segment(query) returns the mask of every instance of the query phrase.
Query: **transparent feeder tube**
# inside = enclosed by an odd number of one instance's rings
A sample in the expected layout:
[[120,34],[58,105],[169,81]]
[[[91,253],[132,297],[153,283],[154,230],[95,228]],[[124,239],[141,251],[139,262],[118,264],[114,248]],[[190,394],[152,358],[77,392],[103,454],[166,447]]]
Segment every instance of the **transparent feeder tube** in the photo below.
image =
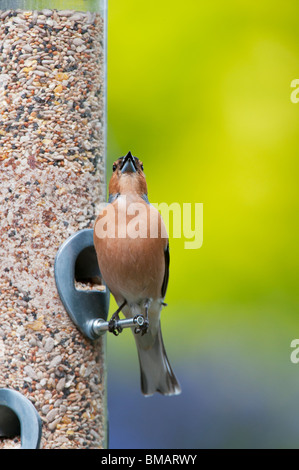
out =
[[105,200],[106,124],[106,80],[107,2],[86,0],[68,1],[0,0],[0,206],[0,388],[11,388],[24,394],[35,406],[43,421],[42,448],[91,448],[106,447],[105,337],[92,343],[81,335],[69,318],[62,305],[57,292],[54,277],[54,260],[59,247],[72,234],[82,229],[92,228],[97,214],[97,205]]
[[[29,95],[26,102],[19,105],[28,106],[30,115],[24,117],[35,121],[33,132],[29,124],[20,139],[7,137],[7,147],[2,143],[2,151],[16,156],[19,146],[26,147],[27,141],[33,141],[33,154],[59,162],[64,160],[65,156],[70,160],[78,161],[83,167],[91,163],[95,168],[106,153],[106,136],[107,26],[107,0],[46,1],[42,0],[0,0],[0,17],[4,31],[0,43],[3,65],[1,69],[0,88],[1,98],[5,98],[5,90],[11,84],[7,81],[18,82],[19,87],[14,86],[12,92],[14,102],[20,101],[18,92],[23,91]],[[53,139],[48,138],[54,126],[40,130],[41,118],[50,119],[49,124],[55,124]],[[0,101],[1,112],[6,110],[7,100]],[[12,112],[6,116],[2,114],[2,124],[12,116]],[[36,117],[30,110],[34,103],[34,111],[43,111]],[[36,102],[29,103],[30,98]],[[5,67],[5,62],[10,64]]]

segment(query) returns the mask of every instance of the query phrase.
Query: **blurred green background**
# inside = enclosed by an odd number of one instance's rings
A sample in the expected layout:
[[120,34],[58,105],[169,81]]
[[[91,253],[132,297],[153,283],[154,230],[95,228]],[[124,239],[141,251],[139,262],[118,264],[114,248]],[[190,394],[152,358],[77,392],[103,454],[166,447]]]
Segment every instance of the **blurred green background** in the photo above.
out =
[[[181,380],[183,395],[169,399],[164,397],[143,398],[139,390],[139,373],[134,341],[130,333],[108,338],[108,363],[110,430],[110,447],[299,447],[299,366],[290,361],[292,339],[299,337],[298,310],[298,186],[299,106],[290,101],[291,81],[299,76],[298,2],[294,0],[273,3],[269,1],[225,1],[165,0],[158,2],[108,0],[108,181],[111,174],[112,161],[130,151],[144,162],[151,202],[202,202],[204,207],[203,246],[198,250],[184,250],[184,240],[170,238],[171,256],[169,289],[166,298],[168,305],[162,316],[163,335],[170,360]],[[110,314],[117,308],[112,299]]]

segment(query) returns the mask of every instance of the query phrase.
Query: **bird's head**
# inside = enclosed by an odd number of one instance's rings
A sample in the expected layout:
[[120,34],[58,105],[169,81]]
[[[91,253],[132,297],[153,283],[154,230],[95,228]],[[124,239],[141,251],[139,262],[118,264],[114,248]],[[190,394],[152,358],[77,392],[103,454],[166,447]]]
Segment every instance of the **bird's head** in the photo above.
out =
[[140,196],[143,197],[147,195],[147,186],[145,176],[143,172],[143,163],[136,157],[132,156],[131,151],[127,155],[116,160],[113,164],[113,172],[109,184],[109,192],[110,196],[118,194],[129,194],[136,193]]

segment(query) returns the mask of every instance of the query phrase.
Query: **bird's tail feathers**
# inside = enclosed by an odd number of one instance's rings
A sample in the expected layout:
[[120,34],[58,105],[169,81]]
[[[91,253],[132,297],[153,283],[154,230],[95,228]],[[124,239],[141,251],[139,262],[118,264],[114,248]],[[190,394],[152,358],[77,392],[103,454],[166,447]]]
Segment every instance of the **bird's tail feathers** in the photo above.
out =
[[181,393],[181,388],[168,360],[163,341],[160,324],[152,344],[148,347],[148,342],[146,336],[151,335],[150,331],[143,337],[137,335],[135,336],[137,347],[140,366],[141,384],[141,391],[146,396],[152,396],[156,391],[164,395],[177,395]]

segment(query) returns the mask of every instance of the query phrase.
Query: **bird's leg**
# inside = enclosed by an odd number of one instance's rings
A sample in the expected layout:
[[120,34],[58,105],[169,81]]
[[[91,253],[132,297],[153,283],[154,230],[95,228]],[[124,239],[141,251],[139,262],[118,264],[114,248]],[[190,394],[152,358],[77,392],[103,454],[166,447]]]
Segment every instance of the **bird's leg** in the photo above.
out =
[[126,299],[112,316],[109,322],[108,331],[113,333],[116,336],[118,336],[120,332],[121,333],[123,329],[121,326],[117,326],[117,322],[121,319],[119,319],[119,314],[122,309],[127,303]]

